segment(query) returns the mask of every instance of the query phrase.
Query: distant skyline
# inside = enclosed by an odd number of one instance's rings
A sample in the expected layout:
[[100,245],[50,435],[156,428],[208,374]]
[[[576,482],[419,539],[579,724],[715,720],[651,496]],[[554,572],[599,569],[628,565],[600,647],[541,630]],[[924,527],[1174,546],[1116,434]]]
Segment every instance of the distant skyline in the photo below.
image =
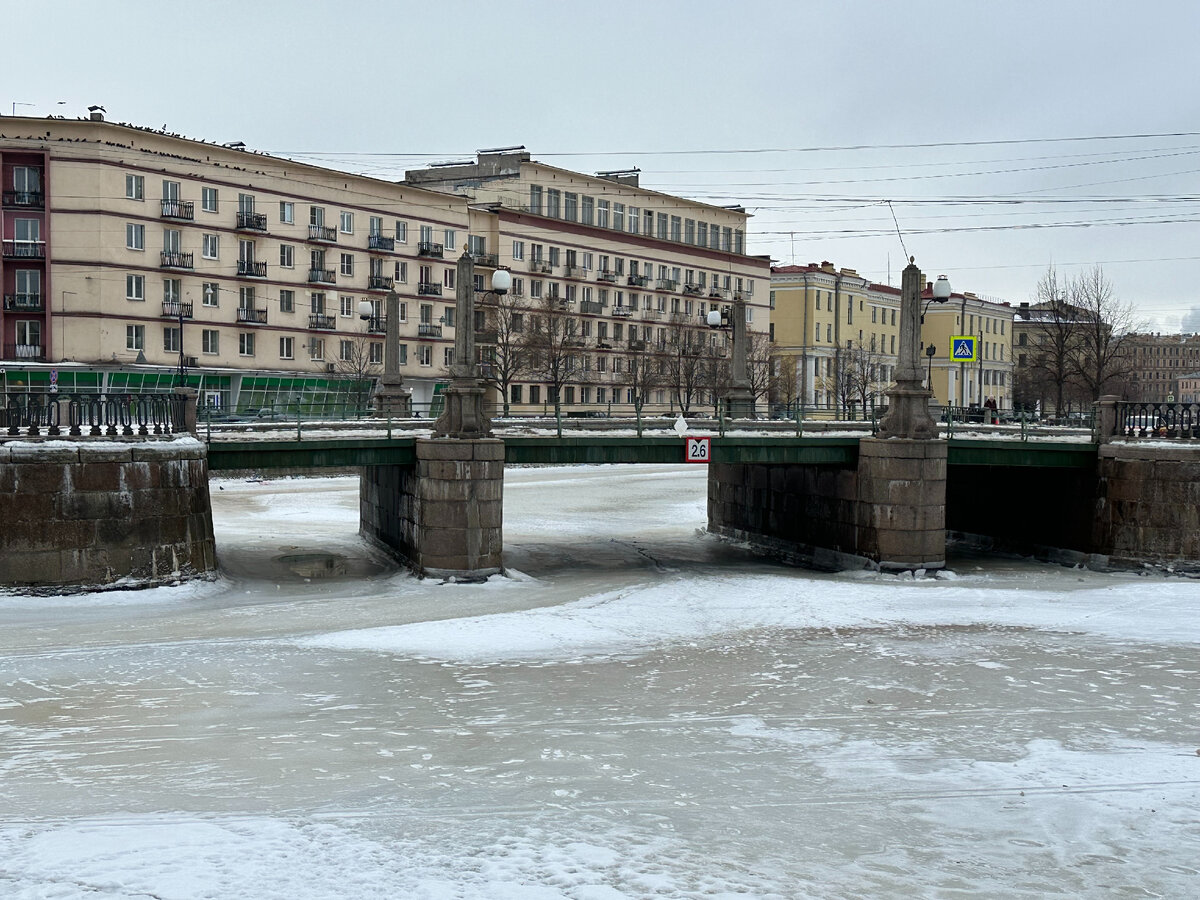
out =
[[252,4],[210,0],[200,14],[138,0],[51,2],[35,7],[2,0],[0,13],[37,39],[7,43],[0,113],[83,116],[90,104],[104,104],[110,120],[153,127],[391,179],[436,160],[467,158],[480,148],[523,144],[537,160],[583,172],[638,167],[644,187],[719,204],[743,204],[752,215],[747,248],[786,264],[828,261],[895,285],[909,253],[931,278],[945,272],[956,289],[1017,303],[1031,299],[1038,279],[1050,263],[1068,276],[1097,263],[1152,330],[1200,329],[1200,125],[1195,35],[1200,28],[1200,4],[1172,0],[979,4],[922,0],[907,3],[747,2],[735,8],[709,0],[605,3],[533,0],[436,6],[347,0],[335,6],[264,0]]

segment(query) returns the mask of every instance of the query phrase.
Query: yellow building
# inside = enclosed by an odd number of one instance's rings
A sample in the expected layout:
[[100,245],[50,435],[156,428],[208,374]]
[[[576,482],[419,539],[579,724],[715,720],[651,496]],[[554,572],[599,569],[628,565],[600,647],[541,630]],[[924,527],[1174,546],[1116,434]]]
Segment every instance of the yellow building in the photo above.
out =
[[[772,316],[773,353],[781,382],[776,397],[784,403],[802,403],[805,408],[839,414],[855,414],[855,407],[886,402],[885,394],[895,375],[900,289],[871,282],[854,271],[825,262],[772,268]],[[1013,310],[1009,304],[985,300],[970,293],[955,293],[947,304],[932,303],[932,284],[923,293],[922,351],[933,345],[935,354],[923,360],[938,405],[973,405],[992,397],[1001,409],[1011,408],[1012,360],[1011,347]],[[962,365],[949,361],[951,335],[977,334],[982,352],[978,361]]]

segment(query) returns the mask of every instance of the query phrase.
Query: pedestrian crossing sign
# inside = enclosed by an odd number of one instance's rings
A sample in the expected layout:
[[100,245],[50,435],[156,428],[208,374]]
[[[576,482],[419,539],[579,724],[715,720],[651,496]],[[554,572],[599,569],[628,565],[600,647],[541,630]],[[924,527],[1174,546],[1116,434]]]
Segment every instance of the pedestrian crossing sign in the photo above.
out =
[[977,360],[977,337],[969,335],[951,336],[951,361],[964,362],[973,362]]

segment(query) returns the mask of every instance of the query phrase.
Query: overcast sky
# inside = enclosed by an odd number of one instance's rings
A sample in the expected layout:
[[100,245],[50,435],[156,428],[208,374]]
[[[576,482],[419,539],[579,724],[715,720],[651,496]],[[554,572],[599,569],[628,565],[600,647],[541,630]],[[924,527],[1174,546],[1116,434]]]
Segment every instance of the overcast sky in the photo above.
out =
[[125,0],[32,3],[0,0],[0,18],[11,26],[0,63],[0,112],[27,115],[84,115],[89,104],[104,104],[111,119],[217,141],[241,140],[252,148],[391,178],[432,161],[468,157],[478,148],[524,144],[538,160],[584,171],[640,167],[644,186],[721,204],[742,202],[752,214],[748,248],[785,264],[827,260],[897,285],[906,250],[929,275],[947,273],[955,288],[1015,302],[1031,299],[1039,276],[1051,262],[1068,276],[1097,263],[1150,327],[1174,331],[1196,306],[1189,330],[1199,330],[1200,74],[1200,3],[1190,0],[987,2],[936,0],[903,2],[776,2],[511,0],[430,2],[215,0],[193,5]]

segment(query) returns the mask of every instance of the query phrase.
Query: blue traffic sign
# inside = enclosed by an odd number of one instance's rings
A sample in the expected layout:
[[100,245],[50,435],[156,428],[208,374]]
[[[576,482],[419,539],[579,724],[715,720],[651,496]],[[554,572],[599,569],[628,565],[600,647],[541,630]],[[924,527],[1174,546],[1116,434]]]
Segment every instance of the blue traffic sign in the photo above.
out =
[[968,335],[951,336],[951,360],[961,362],[972,362],[977,360],[977,337]]

